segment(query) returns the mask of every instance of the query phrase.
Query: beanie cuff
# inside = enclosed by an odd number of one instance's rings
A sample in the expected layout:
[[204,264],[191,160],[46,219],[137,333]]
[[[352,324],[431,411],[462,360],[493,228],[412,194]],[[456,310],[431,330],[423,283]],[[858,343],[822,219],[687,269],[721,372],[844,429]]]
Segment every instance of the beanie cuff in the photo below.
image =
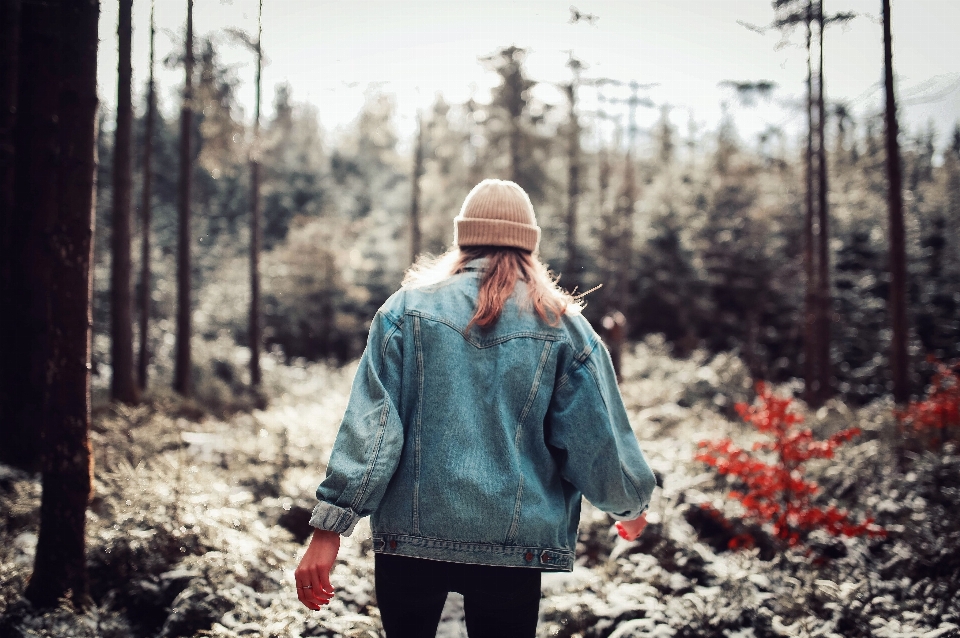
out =
[[454,243],[458,246],[501,246],[518,248],[532,252],[536,251],[539,243],[541,232],[540,227],[497,219],[471,218],[458,217],[454,219],[455,224]]

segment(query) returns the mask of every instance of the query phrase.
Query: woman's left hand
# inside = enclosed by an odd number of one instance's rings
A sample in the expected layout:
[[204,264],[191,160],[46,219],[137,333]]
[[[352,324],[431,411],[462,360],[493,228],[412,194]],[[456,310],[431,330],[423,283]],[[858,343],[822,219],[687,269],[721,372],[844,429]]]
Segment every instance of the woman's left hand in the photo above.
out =
[[316,529],[310,543],[295,572],[295,578],[298,598],[308,609],[317,610],[330,601],[334,594],[334,590],[330,582],[329,576],[337,557],[340,545],[340,537],[338,533]]

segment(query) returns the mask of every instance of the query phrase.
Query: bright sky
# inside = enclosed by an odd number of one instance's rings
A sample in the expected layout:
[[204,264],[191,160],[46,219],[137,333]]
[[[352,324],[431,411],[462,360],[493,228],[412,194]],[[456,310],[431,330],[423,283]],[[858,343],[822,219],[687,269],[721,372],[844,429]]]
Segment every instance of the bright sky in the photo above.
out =
[[[791,135],[798,132],[803,116],[789,104],[803,94],[805,59],[799,30],[787,46],[777,48],[780,34],[758,35],[737,23],[767,24],[773,16],[769,0],[264,0],[262,45],[269,62],[263,71],[264,113],[269,118],[275,85],[289,81],[295,100],[315,104],[323,127],[332,132],[354,119],[371,84],[395,96],[400,135],[412,133],[416,108],[430,104],[438,91],[451,102],[486,100],[496,77],[478,62],[478,57],[512,44],[530,49],[526,66],[531,77],[542,83],[536,95],[559,106],[565,100],[550,83],[568,82],[571,74],[565,65],[570,50],[588,66],[583,77],[605,77],[656,85],[643,93],[656,103],[673,105],[671,117],[684,135],[691,117],[702,127],[716,127],[723,99],[731,102],[741,135],[748,137],[770,124],[783,126]],[[894,62],[904,124],[912,130],[933,118],[942,142],[960,117],[960,0],[893,0]],[[882,35],[879,17],[881,0],[825,0],[826,12],[853,11],[863,14],[848,25],[828,28],[825,45],[828,100],[846,100],[858,114],[878,111],[882,100]],[[225,63],[234,66],[241,83],[238,96],[248,116],[253,113],[253,55],[232,41],[223,30],[233,27],[255,34],[258,0],[195,0],[195,34],[215,36]],[[99,82],[102,100],[109,105],[116,104],[116,44],[117,2],[104,0],[100,24]],[[184,29],[187,0],[156,0],[158,61],[173,51]],[[141,94],[147,77],[150,0],[134,0],[133,66],[135,95]],[[754,81],[773,80],[779,85],[773,105],[744,108],[719,83],[724,80]],[[170,115],[177,111],[183,71],[157,67],[162,109]],[[571,1],[582,12],[599,16],[595,23],[569,23]],[[641,109],[637,116],[642,127],[657,118],[657,110]],[[594,91],[583,89],[583,111],[596,107]]]

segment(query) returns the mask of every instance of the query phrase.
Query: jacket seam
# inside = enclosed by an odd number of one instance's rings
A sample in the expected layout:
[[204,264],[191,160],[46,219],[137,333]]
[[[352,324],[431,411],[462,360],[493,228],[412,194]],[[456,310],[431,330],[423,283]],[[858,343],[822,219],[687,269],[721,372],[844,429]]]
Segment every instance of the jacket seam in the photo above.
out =
[[416,534],[420,534],[419,519],[419,502],[421,459],[421,431],[423,407],[424,367],[421,334],[420,317],[416,316],[413,323],[414,343],[416,358],[416,365],[418,389],[417,406],[414,437],[414,477],[413,500],[413,529]]
[[416,310],[407,310],[406,314],[446,325],[455,330],[466,341],[475,347],[483,349],[495,346],[517,338],[531,338],[549,341],[565,341],[564,337],[559,335],[552,335],[539,332],[527,331],[514,332],[496,339],[490,342],[483,343],[479,342],[463,332],[461,328],[453,322],[440,317],[436,317]]
[[543,371],[545,367],[549,354],[552,349],[552,342],[545,342],[541,356],[535,374],[534,381],[529,393],[525,404],[518,420],[517,431],[515,437],[515,445],[519,445],[524,423],[531,409],[539,390],[541,384]]
[[[596,348],[599,343],[595,340],[590,340],[582,350],[573,355],[573,360],[563,375],[559,378],[555,387],[557,389],[564,387],[569,381],[572,374],[586,363]],[[574,345],[569,341],[565,339],[563,341],[569,345]],[[597,384],[599,390],[599,381],[594,379]],[[607,407],[605,402],[605,408]]]

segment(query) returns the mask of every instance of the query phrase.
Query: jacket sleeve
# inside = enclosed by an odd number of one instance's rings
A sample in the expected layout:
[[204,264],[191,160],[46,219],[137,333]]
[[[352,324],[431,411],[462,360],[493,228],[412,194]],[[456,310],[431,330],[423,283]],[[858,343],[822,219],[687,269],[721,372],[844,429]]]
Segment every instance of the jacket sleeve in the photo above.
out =
[[547,417],[547,440],[560,464],[561,476],[579,490],[595,506],[620,520],[634,519],[647,509],[656,480],[643,455],[628,420],[609,355],[602,345],[595,341],[590,351],[574,357],[566,373],[558,380]]
[[309,522],[314,527],[350,536],[358,519],[375,512],[398,465],[404,437],[402,423],[399,415],[400,373],[402,362],[402,336],[399,321],[382,307],[373,320],[364,352],[354,379],[347,407],[327,465],[326,476],[315,492],[319,501]]

